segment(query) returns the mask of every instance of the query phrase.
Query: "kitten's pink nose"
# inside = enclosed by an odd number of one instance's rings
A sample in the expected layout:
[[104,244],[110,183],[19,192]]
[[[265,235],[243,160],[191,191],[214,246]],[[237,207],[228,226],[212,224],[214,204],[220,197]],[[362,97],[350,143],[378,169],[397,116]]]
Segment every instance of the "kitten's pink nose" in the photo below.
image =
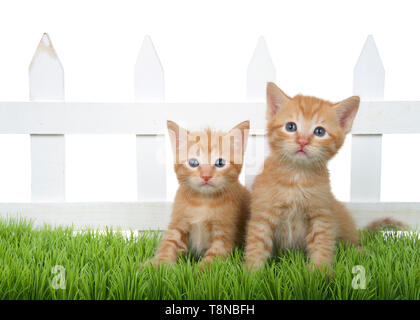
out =
[[308,139],[303,138],[299,138],[298,141],[299,146],[300,144],[301,149],[302,149],[309,143]]
[[207,181],[209,180],[213,177],[210,175],[201,175],[201,177],[205,182],[209,182]]
[[206,182],[208,182],[212,177],[212,166],[204,164],[201,167],[200,173],[200,177]]

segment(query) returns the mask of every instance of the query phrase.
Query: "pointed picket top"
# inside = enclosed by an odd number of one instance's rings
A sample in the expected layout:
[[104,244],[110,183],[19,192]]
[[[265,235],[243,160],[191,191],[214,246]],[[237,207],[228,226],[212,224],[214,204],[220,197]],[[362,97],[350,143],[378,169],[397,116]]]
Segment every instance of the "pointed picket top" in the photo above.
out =
[[64,71],[61,63],[54,49],[51,41],[47,33],[44,33],[40,41],[29,67],[29,78],[30,100],[64,100]]
[[147,101],[151,102],[156,101],[164,101],[164,78],[163,69],[160,61],[150,36],[145,36],[135,64],[135,98],[139,101]]
[[354,86],[353,88],[354,94],[360,95],[363,99],[382,99],[384,95],[384,88],[385,70],[376,45],[373,36],[369,35],[365,43],[359,58],[354,69]]
[[265,39],[261,36],[258,41],[256,48],[247,69],[247,99],[251,101],[265,101],[266,97],[266,86],[267,82],[275,82],[276,78],[276,73],[275,68],[270,55],[268,49]]

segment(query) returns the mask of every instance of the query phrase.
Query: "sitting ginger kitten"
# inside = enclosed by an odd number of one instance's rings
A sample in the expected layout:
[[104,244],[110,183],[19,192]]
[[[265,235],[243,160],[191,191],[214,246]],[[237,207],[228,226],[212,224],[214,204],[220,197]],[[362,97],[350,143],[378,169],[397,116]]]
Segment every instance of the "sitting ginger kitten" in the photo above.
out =
[[337,152],[343,144],[346,134],[350,132],[352,124],[358,110],[360,99],[354,96],[337,103],[333,103],[313,97],[298,95],[291,99],[273,83],[267,85],[267,135],[271,152],[265,161],[263,170],[256,178],[252,190],[250,222],[248,226],[245,257],[247,265],[251,268],[262,266],[267,258],[279,248],[288,249],[299,247],[306,248],[312,263],[319,268],[329,267],[332,262],[336,240],[341,239],[358,246],[359,240],[354,221],[344,205],[337,201],[331,191],[327,163]]
[[249,127],[249,121],[242,122],[227,133],[208,130],[196,132],[190,132],[182,128],[172,121],[167,121],[175,162],[174,167],[179,185],[173,205],[170,223],[152,261],[156,265],[163,263],[174,264],[179,254],[187,250],[187,246],[197,253],[205,252],[202,265],[217,257],[226,257],[234,248],[238,244],[244,241],[245,227],[249,212],[249,192],[238,180],[242,167]]

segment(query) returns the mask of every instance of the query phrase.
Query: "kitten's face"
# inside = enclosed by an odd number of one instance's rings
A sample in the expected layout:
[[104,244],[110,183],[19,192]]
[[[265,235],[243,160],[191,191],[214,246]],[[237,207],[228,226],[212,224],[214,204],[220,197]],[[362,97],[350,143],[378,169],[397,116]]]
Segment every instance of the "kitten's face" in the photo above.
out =
[[299,95],[293,98],[288,97],[278,88],[273,84],[269,84],[267,90],[267,114],[268,120],[267,129],[267,133],[272,153],[282,159],[294,164],[309,166],[318,166],[323,165],[336,154],[339,149],[343,144],[346,133],[350,131],[353,120],[357,112],[359,104],[359,97],[352,97],[336,104],[316,98]]
[[[184,186],[203,194],[210,194],[220,192],[229,187],[232,183],[236,182],[241,171],[246,143],[247,133],[249,129],[249,121],[245,121],[228,132],[216,132],[209,129],[204,131],[194,132],[189,132],[181,128],[173,122],[168,122],[168,128],[170,131],[173,150],[177,150],[175,169],[179,183]],[[171,134],[172,130],[175,134]]]

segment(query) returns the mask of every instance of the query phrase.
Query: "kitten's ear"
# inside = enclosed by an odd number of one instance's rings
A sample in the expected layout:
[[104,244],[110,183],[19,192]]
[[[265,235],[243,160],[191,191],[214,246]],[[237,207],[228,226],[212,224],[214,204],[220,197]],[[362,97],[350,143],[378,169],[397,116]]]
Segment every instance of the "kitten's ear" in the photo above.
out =
[[339,122],[345,133],[349,133],[352,127],[352,125],[358,110],[360,102],[360,98],[357,96],[353,96],[333,105],[336,111]]
[[171,143],[172,150],[174,155],[174,158],[177,163],[181,163],[186,156],[187,151],[188,137],[188,130],[181,127],[176,123],[172,121],[168,120],[167,122],[167,126]]
[[279,109],[289,101],[292,99],[284,93],[277,85],[272,82],[268,82],[267,85],[267,111],[266,116],[267,120],[269,120],[276,114]]
[[233,137],[233,142],[231,138],[229,142],[233,148],[231,148],[234,157],[232,161],[236,164],[242,163],[244,153],[246,149],[249,133],[250,125],[250,121],[248,120],[240,123],[230,130],[227,136],[230,137],[229,138]]

